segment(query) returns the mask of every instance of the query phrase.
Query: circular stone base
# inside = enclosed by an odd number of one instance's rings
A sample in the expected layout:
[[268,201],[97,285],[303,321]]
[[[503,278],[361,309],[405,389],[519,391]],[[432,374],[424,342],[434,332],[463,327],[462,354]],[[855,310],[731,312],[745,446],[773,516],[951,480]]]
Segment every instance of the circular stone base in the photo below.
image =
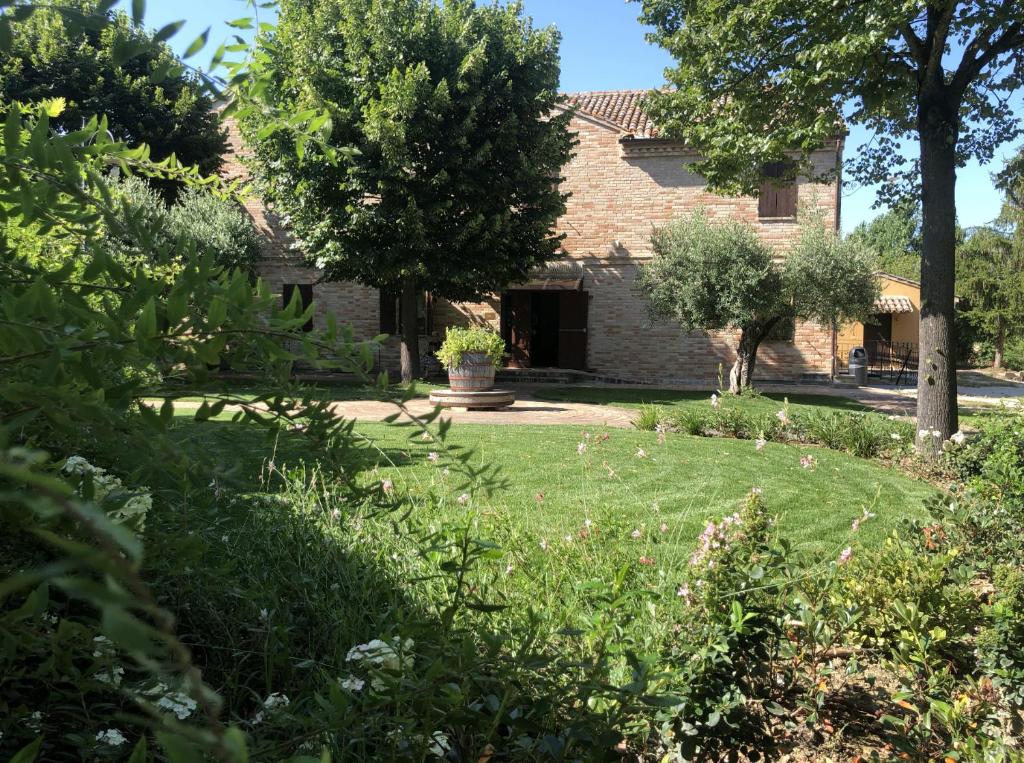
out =
[[431,393],[429,399],[432,404],[445,408],[482,409],[495,409],[511,406],[515,401],[515,395],[513,391],[493,389],[495,390],[468,392],[461,392],[449,390],[438,390]]

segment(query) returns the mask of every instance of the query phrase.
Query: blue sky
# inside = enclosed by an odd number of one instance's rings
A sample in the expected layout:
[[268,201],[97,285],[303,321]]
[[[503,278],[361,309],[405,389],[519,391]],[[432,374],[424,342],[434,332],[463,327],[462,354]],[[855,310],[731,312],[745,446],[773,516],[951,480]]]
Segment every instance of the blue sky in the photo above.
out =
[[[621,0],[523,0],[526,10],[538,25],[554,24],[562,32],[562,89],[566,91],[653,88],[663,84],[663,70],[672,63],[669,55],[644,41],[645,29],[637,22],[638,6]],[[209,52],[203,51],[193,59],[198,65],[207,60],[214,47],[232,32],[224,22],[252,14],[244,0],[151,0],[147,4],[146,25],[155,26],[181,19],[188,21],[185,27],[171,43],[180,52],[207,27],[212,27]],[[988,166],[968,165],[958,173],[957,204],[960,225],[973,226],[988,222],[998,215],[1000,199],[992,184],[990,175],[1012,154],[1015,145],[1009,144],[998,148],[995,160]],[[874,217],[881,210],[871,209],[876,197],[871,187],[857,188],[848,183],[844,189],[842,204],[842,228],[847,232],[861,221]],[[847,142],[846,157],[853,156],[871,137],[862,128],[852,130]],[[1019,94],[1015,100],[1018,110],[1024,109],[1024,98]]]

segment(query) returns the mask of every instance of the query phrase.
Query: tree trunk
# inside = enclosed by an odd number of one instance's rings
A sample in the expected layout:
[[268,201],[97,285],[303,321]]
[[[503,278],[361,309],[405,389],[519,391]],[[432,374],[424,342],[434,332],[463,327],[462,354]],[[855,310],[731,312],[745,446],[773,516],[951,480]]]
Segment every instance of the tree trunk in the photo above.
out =
[[734,394],[740,394],[742,390],[752,388],[752,383],[759,346],[781,318],[773,318],[762,324],[742,328],[736,358],[729,377],[730,385],[729,391]]
[[409,275],[403,279],[400,301],[401,339],[401,374],[403,383],[408,383],[420,377],[421,373],[420,368],[418,318],[418,292],[415,276]]
[[997,369],[1002,369],[1003,365],[1004,348],[1005,344],[1005,321],[1000,315],[997,319],[997,327],[995,340],[993,368]]
[[938,96],[931,98],[923,96],[919,108],[918,127],[920,135],[922,214],[921,306],[917,416],[919,435],[917,442],[918,451],[926,456],[940,453],[942,442],[950,437],[958,427],[954,310],[955,262],[955,193],[956,171],[955,147],[958,135],[958,110]]

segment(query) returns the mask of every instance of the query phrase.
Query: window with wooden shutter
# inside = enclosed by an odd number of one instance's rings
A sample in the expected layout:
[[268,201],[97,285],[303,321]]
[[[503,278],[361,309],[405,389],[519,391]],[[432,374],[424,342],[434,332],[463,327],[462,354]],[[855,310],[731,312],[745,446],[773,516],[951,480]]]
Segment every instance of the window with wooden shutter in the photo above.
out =
[[[286,308],[291,302],[296,290],[298,291],[302,313],[313,303],[313,284],[284,284],[282,290],[282,303]],[[312,331],[314,327],[314,322],[312,317],[302,325],[302,330],[306,332]]]
[[776,162],[764,166],[761,173],[765,179],[759,190],[759,197],[758,214],[760,218],[788,218],[795,217],[797,212],[797,186],[794,180],[783,180],[792,170],[792,164],[788,162]]

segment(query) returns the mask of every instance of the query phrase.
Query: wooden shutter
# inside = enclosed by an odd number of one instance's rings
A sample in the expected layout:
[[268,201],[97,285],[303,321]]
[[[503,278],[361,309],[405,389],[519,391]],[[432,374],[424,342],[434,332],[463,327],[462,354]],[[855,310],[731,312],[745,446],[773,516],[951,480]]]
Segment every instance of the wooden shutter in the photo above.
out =
[[560,293],[558,364],[560,368],[585,370],[586,366],[589,296],[585,291],[565,291]]
[[[284,284],[282,290],[282,302],[285,307],[290,303],[296,290],[298,290],[301,308],[303,312],[313,303],[313,288],[312,284]],[[306,332],[312,331],[314,327],[314,322],[311,317],[307,322],[303,324],[302,330]]]
[[[797,210],[797,186],[795,182],[790,181],[778,186],[778,179],[786,177],[787,173],[792,170],[792,164],[787,162],[776,162],[764,166],[761,173],[766,179],[761,186],[759,192],[758,216],[764,218],[795,217]],[[776,179],[773,183],[769,178]]]

